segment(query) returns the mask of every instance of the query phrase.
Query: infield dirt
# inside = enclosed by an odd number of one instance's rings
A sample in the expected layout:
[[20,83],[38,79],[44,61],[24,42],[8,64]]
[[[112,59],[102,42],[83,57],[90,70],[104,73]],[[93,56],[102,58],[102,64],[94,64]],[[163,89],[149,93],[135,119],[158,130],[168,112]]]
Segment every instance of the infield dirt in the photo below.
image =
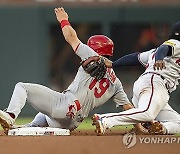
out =
[[[149,135],[141,136],[143,135],[137,135],[137,143],[133,147],[129,148],[125,148],[122,142],[123,138],[124,131],[116,131],[118,130],[109,131],[103,136],[96,136],[95,132],[91,130],[90,131],[86,130],[87,131],[75,131],[71,133],[71,136],[36,136],[32,137],[32,136],[27,137],[17,136],[5,136],[1,131],[0,142],[0,154],[179,154],[180,148],[180,143],[163,143],[153,144],[139,143],[138,138],[143,137],[154,137]],[[173,136],[164,136],[157,136],[163,138],[169,138]]]

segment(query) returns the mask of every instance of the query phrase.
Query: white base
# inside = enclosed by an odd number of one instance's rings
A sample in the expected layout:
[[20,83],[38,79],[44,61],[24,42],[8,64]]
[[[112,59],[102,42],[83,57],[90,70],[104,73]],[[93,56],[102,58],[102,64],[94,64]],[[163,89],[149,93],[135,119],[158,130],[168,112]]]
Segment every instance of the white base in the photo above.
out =
[[27,127],[25,128],[20,128],[9,130],[8,133],[9,136],[65,136],[70,135],[70,131],[67,129],[54,128],[46,127]]

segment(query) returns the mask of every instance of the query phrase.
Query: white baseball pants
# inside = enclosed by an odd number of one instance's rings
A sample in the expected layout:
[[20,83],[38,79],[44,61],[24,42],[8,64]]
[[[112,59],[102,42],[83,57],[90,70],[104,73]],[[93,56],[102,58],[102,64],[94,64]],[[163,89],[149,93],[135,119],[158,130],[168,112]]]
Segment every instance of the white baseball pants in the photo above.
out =
[[66,122],[67,120],[70,126],[71,121],[73,121],[73,117],[75,117],[77,113],[80,109],[80,105],[78,101],[73,94],[69,92],[65,93],[60,93],[50,89],[44,86],[36,84],[26,83],[19,82],[16,85],[11,98],[10,103],[7,109],[7,112],[14,113],[16,118],[17,118],[21,110],[24,106],[26,102],[30,103],[36,110],[48,116],[48,121],[51,122],[50,119],[57,122],[61,121]]
[[101,114],[100,117],[103,118],[104,123],[110,128],[111,127],[119,125],[124,125],[133,124],[141,122],[148,122],[152,121],[156,119],[162,122],[166,128],[169,134],[180,133],[180,115],[176,112],[168,105],[169,95],[164,83],[164,82],[159,75],[153,74],[146,74],[142,76],[135,82],[133,90],[133,98],[132,100],[135,107],[135,108],[125,111],[119,113],[115,113]]

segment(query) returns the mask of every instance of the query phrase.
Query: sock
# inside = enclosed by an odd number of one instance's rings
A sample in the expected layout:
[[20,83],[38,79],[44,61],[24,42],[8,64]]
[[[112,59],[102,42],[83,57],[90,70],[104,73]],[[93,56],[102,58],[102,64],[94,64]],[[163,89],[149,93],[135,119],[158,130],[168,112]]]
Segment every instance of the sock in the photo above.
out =
[[14,120],[15,118],[15,117],[14,113],[5,112],[8,113]]

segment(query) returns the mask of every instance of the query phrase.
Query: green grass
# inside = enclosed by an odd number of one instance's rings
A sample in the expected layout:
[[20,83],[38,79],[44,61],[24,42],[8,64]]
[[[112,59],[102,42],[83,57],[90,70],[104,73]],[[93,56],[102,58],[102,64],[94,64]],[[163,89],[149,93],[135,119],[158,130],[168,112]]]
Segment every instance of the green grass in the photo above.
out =
[[[22,125],[28,123],[32,121],[32,118],[28,117],[24,117],[22,118],[18,118],[15,123],[17,125]],[[2,130],[2,127],[0,125],[0,130]]]
[[[86,118],[79,126],[77,129],[80,130],[94,130],[95,128],[96,127],[92,126],[92,122],[90,118]],[[22,118],[18,118],[15,123],[17,125],[22,125],[28,123],[32,121],[32,118],[30,117],[24,117]],[[119,126],[111,128],[113,129],[124,129],[122,130],[126,129],[130,129],[134,126],[129,125],[131,126]],[[1,130],[2,130],[1,126],[0,129]]]
[[[96,127],[92,126],[92,122],[90,118],[86,118],[79,126],[77,129],[80,130],[94,130],[95,128]],[[24,118],[19,118],[17,119],[15,124],[20,125],[21,125],[31,122],[33,118],[29,117],[22,117]],[[118,126],[111,128],[114,129],[119,129],[124,130],[133,128],[133,126],[131,125],[127,125],[129,126]],[[175,134],[175,136],[180,136],[180,134]],[[0,130],[2,130],[1,126],[0,125]]]
[[29,117],[28,117],[24,117],[22,118],[18,118],[15,123],[15,124],[20,125],[26,124],[32,121],[34,119]]
[[[79,126],[79,127],[76,129],[80,131],[81,130],[95,130],[95,128],[96,127],[92,126],[92,122],[90,118],[86,118]],[[22,118],[23,117],[17,119],[15,124],[17,125],[21,125],[26,124],[32,121],[33,118],[29,117],[24,117]],[[111,128],[111,130],[115,130],[117,129],[121,130],[125,131],[123,130],[128,130],[134,127],[131,125],[127,125],[129,126],[118,126]],[[173,136],[180,137],[180,133],[176,134]],[[0,130],[2,130],[1,126],[0,125]]]
[[[96,129],[94,128],[96,127],[92,126],[92,122],[90,118],[86,118],[79,126],[77,129],[80,130],[87,130]],[[134,127],[131,125],[128,126],[118,126],[111,128],[114,129],[120,129],[124,130],[125,129],[130,129]]]
[[[92,126],[92,122],[90,118],[86,118],[79,126],[77,129],[80,130],[87,130],[96,129],[94,128],[96,127]],[[134,128],[133,127],[132,125],[131,125],[127,125],[129,126],[117,126],[110,129],[114,129],[127,130]],[[180,136],[180,132],[179,134],[175,134],[175,136]]]
[[175,136],[180,136],[180,132],[179,134],[175,134]]

